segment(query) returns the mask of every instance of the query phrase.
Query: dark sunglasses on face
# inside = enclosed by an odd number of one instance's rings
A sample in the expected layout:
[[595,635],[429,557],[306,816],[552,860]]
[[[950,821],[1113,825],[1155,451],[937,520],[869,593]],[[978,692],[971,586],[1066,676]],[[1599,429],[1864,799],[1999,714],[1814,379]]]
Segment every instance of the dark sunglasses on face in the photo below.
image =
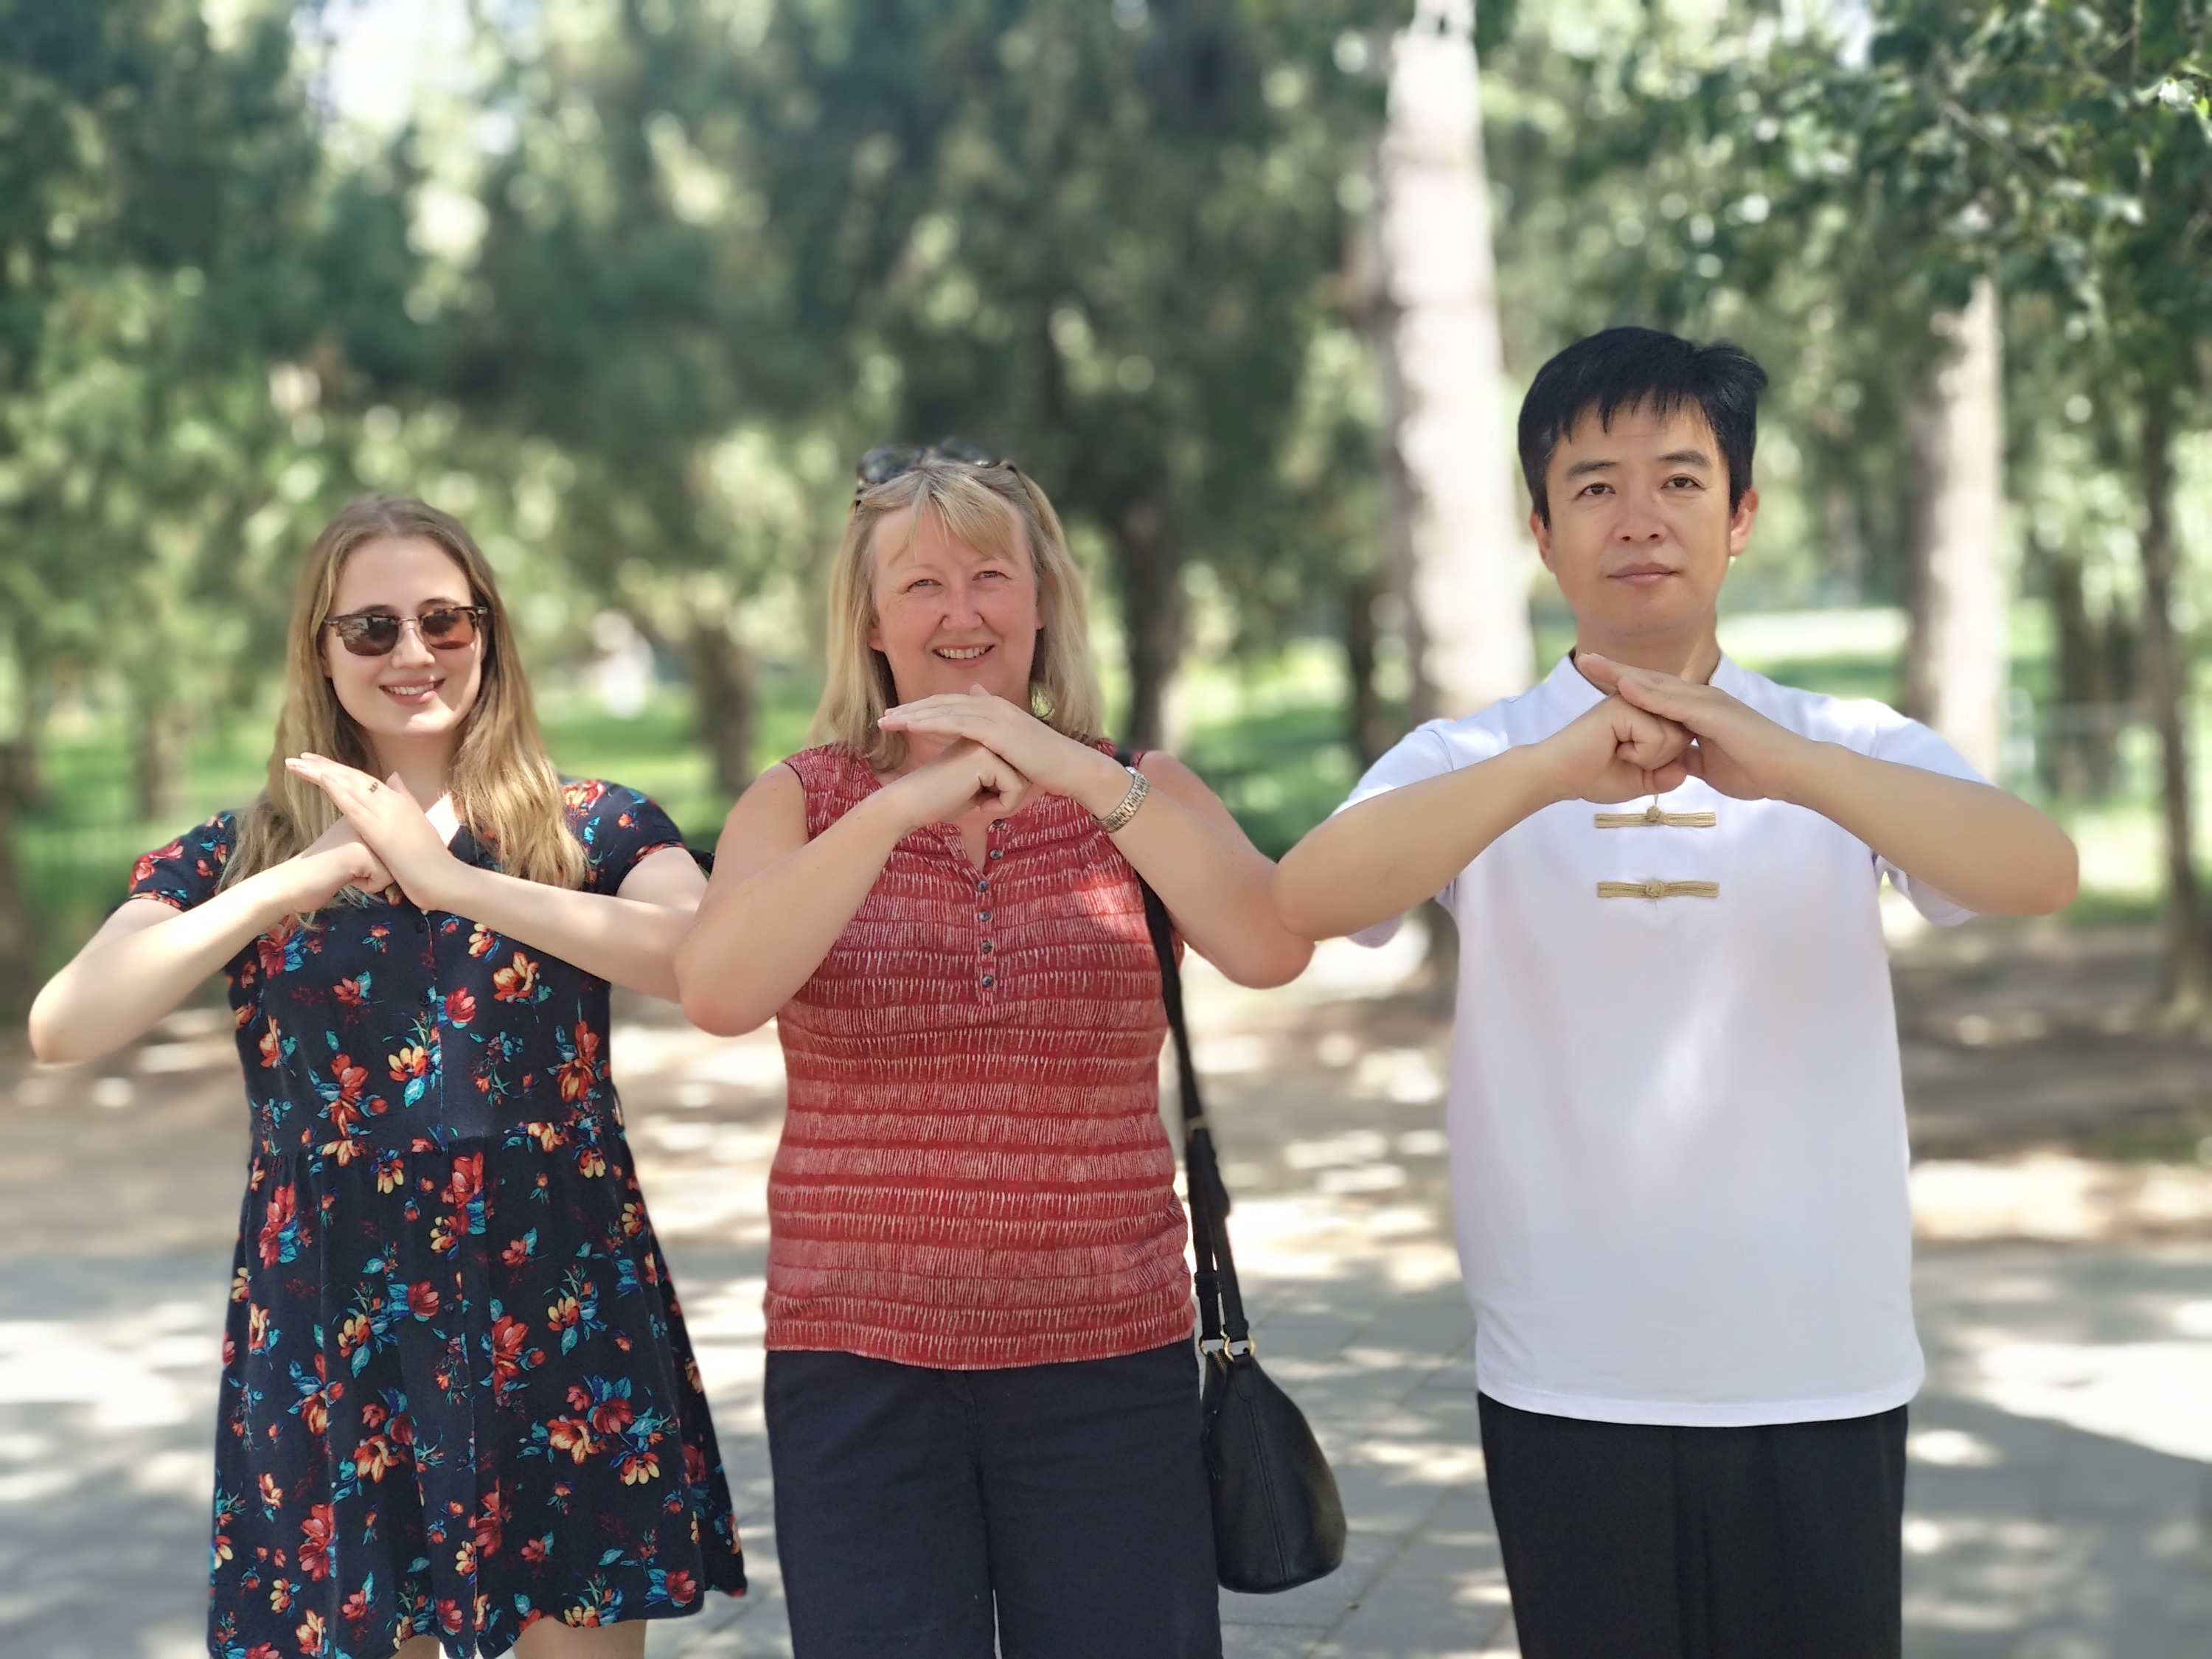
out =
[[412,624],[424,645],[434,650],[455,650],[472,645],[487,615],[484,606],[437,606],[410,619],[389,611],[367,611],[329,617],[325,625],[337,632],[347,652],[358,656],[372,657],[387,654],[397,649],[404,627]]
[[1004,465],[1018,471],[1013,462],[980,446],[955,439],[945,439],[933,444],[921,445],[904,443],[881,446],[866,452],[854,468],[859,483],[854,491],[855,500],[865,489],[891,482],[930,459],[945,459],[980,467]]

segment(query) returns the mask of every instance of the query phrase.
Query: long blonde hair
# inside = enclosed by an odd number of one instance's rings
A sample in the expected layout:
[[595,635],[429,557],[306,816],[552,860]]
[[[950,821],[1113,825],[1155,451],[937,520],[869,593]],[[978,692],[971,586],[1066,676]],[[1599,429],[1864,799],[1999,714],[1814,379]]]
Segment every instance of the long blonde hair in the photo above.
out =
[[875,620],[872,591],[874,531],[882,517],[910,507],[915,511],[908,534],[933,511],[948,532],[988,556],[1011,559],[1025,555],[1036,582],[1040,626],[1030,675],[1030,711],[1059,732],[1082,741],[1093,741],[1103,730],[1103,698],[1091,657],[1085,580],[1067,547],[1060,519],[1042,490],[1011,463],[984,465],[927,453],[908,472],[857,493],[830,582],[827,678],[811,737],[859,755],[879,772],[895,769],[906,757],[904,736],[880,730],[877,721],[898,698],[889,661],[867,643]]
[[288,633],[286,696],[264,789],[244,816],[239,842],[223,872],[228,885],[295,855],[315,841],[338,815],[322,789],[286,770],[286,758],[310,750],[362,769],[374,770],[374,760],[362,729],[340,702],[322,665],[322,638],[348,557],[376,540],[419,538],[434,543],[459,564],[471,586],[471,602],[487,612],[478,694],[460,726],[447,779],[455,815],[496,854],[502,871],[526,879],[574,889],[588,869],[586,852],[567,824],[559,777],[544,747],[513,631],[488,562],[466,529],[453,518],[417,500],[374,496],[351,502],[325,527],[309,551],[301,575]]

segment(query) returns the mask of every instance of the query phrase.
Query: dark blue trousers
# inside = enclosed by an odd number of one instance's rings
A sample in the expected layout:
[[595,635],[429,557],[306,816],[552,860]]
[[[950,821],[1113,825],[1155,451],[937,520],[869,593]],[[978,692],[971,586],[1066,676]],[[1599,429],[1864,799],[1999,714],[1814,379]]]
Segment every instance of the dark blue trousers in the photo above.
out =
[[776,1541],[797,1659],[1220,1659],[1221,1646],[1195,1354],[1189,1342],[1096,1361],[983,1370],[935,1370],[839,1352],[776,1351],[767,1355],[764,1402],[775,1486]]
[[1905,1407],[1856,1419],[1737,1427],[1681,1427],[1595,1422],[1518,1410],[1482,1395],[1478,1402],[1490,1493],[1524,1659],[1896,1659],[1901,1650],[1901,1527],[1905,1467]]

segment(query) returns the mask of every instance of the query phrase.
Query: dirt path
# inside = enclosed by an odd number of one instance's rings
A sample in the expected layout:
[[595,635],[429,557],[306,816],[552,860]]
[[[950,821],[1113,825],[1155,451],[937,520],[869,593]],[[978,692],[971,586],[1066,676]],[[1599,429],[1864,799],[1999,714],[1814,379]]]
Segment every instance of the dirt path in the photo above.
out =
[[[2212,1045],[2145,1034],[2153,960],[2145,934],[1981,927],[1899,949],[1899,1000],[1917,1145],[1916,1216],[1928,1246],[1916,1279],[1931,1382],[1915,1409],[1908,1650],[1928,1659],[2075,1653],[2158,1659],[2212,1652],[2212,1172],[2195,1155],[2212,1126]],[[1193,1019],[1237,1206],[1236,1236],[1271,1368],[1311,1414],[1342,1477],[1355,1531],[1345,1571],[1290,1597],[1224,1599],[1231,1655],[1337,1657],[1515,1652],[1474,1431],[1468,1318],[1451,1247],[1441,1121],[1444,1018],[1434,995],[1407,986],[1418,945],[1391,955],[1335,951],[1293,991],[1256,997],[1195,970]],[[0,1652],[22,1659],[198,1659],[216,1356],[245,1147],[234,1054],[221,1011],[189,1011],[112,1061],[79,1071],[12,1067],[0,1098]],[[625,1001],[612,1043],[634,1146],[712,1392],[757,1594],[652,1633],[653,1659],[786,1654],[758,1402],[765,1171],[781,1121],[781,1066],[772,1033],[724,1042],[690,1030],[665,1005]]]
[[2091,1158],[2192,1163],[2212,1133],[2212,1042],[2200,1035],[2160,1033],[2154,1013],[2158,974],[2156,935],[2148,927],[2067,928],[2056,924],[1983,922],[1958,931],[1929,932],[1897,954],[1893,965],[1916,1157],[1985,1158],[2051,1147]]

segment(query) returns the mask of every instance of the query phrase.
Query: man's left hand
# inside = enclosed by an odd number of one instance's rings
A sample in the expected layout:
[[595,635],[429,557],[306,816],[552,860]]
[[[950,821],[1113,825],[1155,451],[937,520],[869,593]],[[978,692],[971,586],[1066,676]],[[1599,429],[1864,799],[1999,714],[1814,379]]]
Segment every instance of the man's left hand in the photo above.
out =
[[1613,692],[1634,707],[1683,726],[1695,739],[1682,757],[1685,769],[1724,795],[1741,799],[1791,799],[1796,781],[1809,757],[1812,742],[1776,723],[1718,689],[1660,672],[1618,665],[1602,657],[1586,653],[1577,655],[1576,666],[1597,687]]

